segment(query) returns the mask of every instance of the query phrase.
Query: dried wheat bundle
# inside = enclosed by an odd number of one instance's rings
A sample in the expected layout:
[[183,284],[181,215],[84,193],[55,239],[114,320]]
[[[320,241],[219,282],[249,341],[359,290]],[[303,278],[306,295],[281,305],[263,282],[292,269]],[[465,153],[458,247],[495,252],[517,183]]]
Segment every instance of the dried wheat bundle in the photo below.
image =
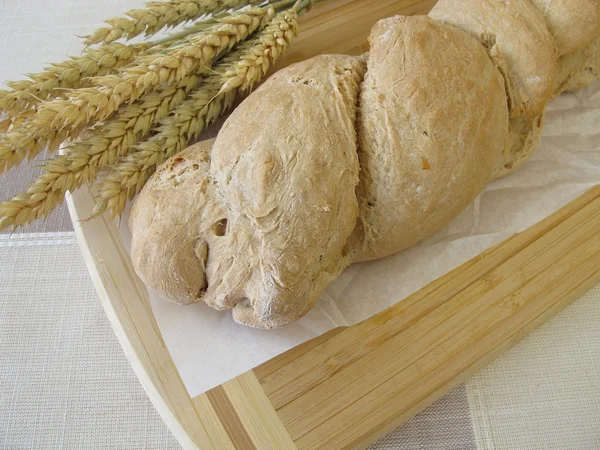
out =
[[188,74],[200,69],[209,68],[217,56],[245,39],[256,30],[265,26],[274,14],[272,6],[264,8],[253,8],[218,19],[218,23],[202,32],[189,37],[182,43],[161,53],[140,56],[130,65],[123,68],[116,74],[91,79],[95,86],[73,89],[66,93],[64,97],[41,103],[30,120],[14,128],[4,135],[0,147],[0,165],[4,162],[5,170],[19,163],[26,158],[32,158],[45,148],[50,152],[56,150],[66,138],[77,138],[83,129],[95,121],[104,120],[117,111],[123,103],[135,101],[144,95],[157,89],[162,85],[172,85],[179,82]]

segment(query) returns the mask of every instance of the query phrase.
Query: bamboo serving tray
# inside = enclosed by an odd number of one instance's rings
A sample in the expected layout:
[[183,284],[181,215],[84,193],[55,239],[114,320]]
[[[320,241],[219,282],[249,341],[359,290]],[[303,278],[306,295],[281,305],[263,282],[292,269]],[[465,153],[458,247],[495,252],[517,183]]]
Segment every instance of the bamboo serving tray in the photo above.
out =
[[[129,360],[154,405],[185,449],[337,449],[364,448],[463,382],[497,356],[600,282],[600,185],[536,225],[481,254],[392,307],[357,325],[337,328],[291,350],[193,399],[189,396],[166,347],[151,310],[146,288],[136,275],[115,223],[102,216],[89,220],[94,202],[93,193],[81,188],[67,199],[82,252],[111,324]],[[321,5],[302,18],[301,33],[282,65],[323,53],[357,53],[365,50],[367,33],[378,19],[396,14],[425,14],[435,1],[395,0],[333,0]]]

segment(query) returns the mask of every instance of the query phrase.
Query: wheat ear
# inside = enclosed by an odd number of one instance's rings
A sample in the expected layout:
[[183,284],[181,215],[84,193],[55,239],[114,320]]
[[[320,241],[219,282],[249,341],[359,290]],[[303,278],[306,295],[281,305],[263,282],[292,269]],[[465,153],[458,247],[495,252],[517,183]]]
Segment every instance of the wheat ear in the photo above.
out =
[[32,124],[34,130],[49,130],[75,127],[82,123],[88,123],[94,120],[103,120],[116,110],[123,102],[134,101],[142,95],[156,89],[159,85],[176,83],[188,73],[211,66],[213,59],[220,53],[229,49],[258,29],[264,27],[273,16],[273,8],[252,8],[217,20],[218,24],[186,40],[163,54],[143,56],[137,59],[135,64],[122,69],[119,74],[96,78],[92,80],[96,86],[92,88],[79,89],[72,92],[68,99],[55,101],[42,104]]
[[222,93],[237,88],[243,92],[249,91],[258,79],[263,78],[270,66],[289,46],[297,33],[298,25],[298,13],[293,9],[278,14],[246,51],[241,55],[240,60],[234,63],[231,68],[224,73],[221,79],[222,86],[219,93]]
[[182,103],[188,93],[199,84],[200,78],[196,75],[189,75],[175,87],[168,87],[161,91],[152,93],[135,103],[124,107],[119,110],[117,117],[86,132],[85,138],[64,149],[67,153],[56,157],[42,165],[43,173],[32,182],[25,191],[7,202],[0,202],[0,230],[11,225],[18,226],[46,216],[62,202],[67,191],[77,188],[94,180],[99,170],[108,165],[114,164],[118,157],[122,156],[137,143],[139,139],[147,135],[154,124],[166,117],[171,110]]
[[[297,29],[297,13],[293,10],[278,14],[273,21],[255,40],[242,44],[237,52],[217,66],[214,74],[207,79],[205,84],[167,118],[163,122],[155,135],[147,141],[136,146],[133,152],[127,155],[100,184],[99,194],[94,213],[99,214],[109,209],[112,218],[118,216],[124,211],[127,200],[133,198],[141,189],[160,164],[170,157],[182,150],[229,107],[242,87],[249,90],[265,75],[269,67],[286,49],[294,37]],[[228,82],[236,79],[235,83]]]
[[[77,135],[84,130],[82,126],[68,132],[65,130],[54,131],[37,136],[28,130],[30,122],[24,120],[16,126],[13,126],[13,130],[5,134],[0,137],[0,174],[19,164],[26,158],[30,159],[34,157],[46,148],[50,151],[57,149],[70,135]],[[35,117],[32,113],[31,117]]]
[[209,18],[193,24],[176,33],[171,34],[161,39],[145,43],[129,45],[118,43],[109,43],[96,48],[87,48],[81,56],[73,57],[69,60],[52,64],[41,72],[27,75],[31,80],[10,81],[6,83],[13,91],[0,90],[0,112],[5,112],[12,121],[4,120],[5,126],[0,125],[0,132],[4,132],[17,115],[21,115],[29,108],[33,108],[41,101],[64,96],[66,90],[71,89],[92,86],[88,78],[104,76],[134,61],[136,57],[146,54],[154,54],[165,51],[170,45],[178,44],[188,36],[203,31],[216,23],[216,18]]
[[146,93],[155,90],[162,85],[172,85],[178,83],[188,74],[203,68],[210,67],[214,58],[220,53],[232,47],[258,29],[264,27],[274,15],[273,7],[266,8],[253,8],[219,19],[218,24],[195,36],[163,54],[138,57],[139,64],[122,69],[121,74],[102,77],[96,80],[103,85],[96,88],[85,88],[72,90],[69,99],[58,99],[40,104],[37,113],[28,121],[13,129],[5,135],[0,143],[0,173],[18,164],[26,157],[33,157],[45,148],[53,152],[67,138],[75,138],[92,120],[104,120],[118,109],[122,103],[134,101]]
[[125,45],[118,43],[112,43],[98,48],[88,49],[79,57],[72,57],[68,61],[52,64],[41,72],[27,75],[31,80],[10,81],[6,83],[13,91],[4,90],[0,92],[0,111],[7,113],[9,117],[14,117],[29,108],[48,98],[59,96],[65,92],[61,90],[81,87],[81,80],[86,77],[101,76],[106,75],[111,71],[131,63],[137,56],[145,53],[148,49],[148,44]]
[[207,14],[216,14],[229,10],[236,10],[248,5],[262,4],[265,0],[172,0],[170,1],[155,1],[147,3],[145,8],[131,10],[125,13],[128,17],[118,17],[104,21],[110,26],[101,28],[85,37],[85,44],[90,45],[100,43],[109,43],[121,38],[130,39],[141,34],[151,35],[166,27],[172,27],[184,22],[196,19]]

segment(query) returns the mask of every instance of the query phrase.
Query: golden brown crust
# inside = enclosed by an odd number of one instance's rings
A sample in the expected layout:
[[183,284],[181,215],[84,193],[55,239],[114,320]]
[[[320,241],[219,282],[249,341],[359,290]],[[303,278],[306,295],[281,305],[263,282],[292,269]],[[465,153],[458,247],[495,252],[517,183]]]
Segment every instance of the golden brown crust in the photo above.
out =
[[555,95],[559,95],[562,92],[576,90],[585,87],[600,76],[600,36],[585,48],[577,52],[561,57],[558,65],[559,69],[555,86]]
[[[365,71],[364,58],[344,56],[320,56],[280,71],[241,104],[225,123],[212,149],[210,165],[205,148],[197,146],[168,161],[150,181],[139,196],[131,214],[131,225],[134,238],[132,253],[136,269],[149,286],[178,303],[189,303],[200,300],[217,309],[233,309],[233,317],[238,322],[259,328],[276,328],[297,319],[312,307],[323,290],[349,264],[349,257],[343,253],[343,248],[356,223],[358,208],[355,193],[359,170],[354,126],[359,86]],[[197,168],[181,181],[177,175],[182,167],[187,175],[189,166]]]
[[207,285],[205,270],[207,256],[206,251],[214,236],[205,226],[216,223],[224,214],[215,194],[214,186],[209,175],[211,141],[202,142],[194,145],[166,161],[151,178],[133,203],[129,218],[129,224],[132,235],[131,255],[134,268],[142,280],[151,288],[175,303],[188,304],[201,301]]
[[[323,290],[347,265],[349,258],[343,255],[343,247],[355,224],[358,213],[355,191],[359,172],[354,125],[358,92],[365,68],[364,59],[346,56],[320,56],[280,71],[240,105],[226,122],[215,143],[212,155],[211,173],[228,212],[227,216],[230,226],[224,246],[216,251],[212,249],[207,273],[209,285],[205,300],[212,307],[233,308],[233,317],[239,323],[262,328],[273,328],[296,320],[312,308]],[[210,271],[210,261],[213,256],[223,261],[214,272]]]
[[[600,73],[600,11],[596,0],[530,0],[543,16],[552,35],[559,55],[553,90],[553,97],[564,91],[579,89],[595,80]],[[494,171],[494,179],[510,174],[521,167],[537,149],[541,136],[543,121],[543,112],[536,116],[518,116],[510,119],[508,144]]]

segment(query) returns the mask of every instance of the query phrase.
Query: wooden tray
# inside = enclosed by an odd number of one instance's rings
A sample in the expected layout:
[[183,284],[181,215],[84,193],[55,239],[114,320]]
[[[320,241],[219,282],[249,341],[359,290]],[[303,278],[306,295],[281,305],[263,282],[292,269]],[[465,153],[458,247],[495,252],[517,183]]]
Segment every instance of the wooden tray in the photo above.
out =
[[[533,227],[487,251],[394,306],[355,326],[338,328],[293,349],[198,397],[190,398],[165,345],[150,308],[147,291],[136,275],[115,224],[103,217],[81,222],[91,215],[93,194],[82,188],[67,200],[83,254],[111,324],[134,370],[160,414],[185,449],[331,449],[364,448],[461,383],[523,337],[600,282],[600,185]],[[377,19],[396,14],[426,13],[435,1],[393,0],[341,0],[328,2],[303,17],[301,34],[283,65],[321,53],[356,53],[364,50],[368,31]]]

